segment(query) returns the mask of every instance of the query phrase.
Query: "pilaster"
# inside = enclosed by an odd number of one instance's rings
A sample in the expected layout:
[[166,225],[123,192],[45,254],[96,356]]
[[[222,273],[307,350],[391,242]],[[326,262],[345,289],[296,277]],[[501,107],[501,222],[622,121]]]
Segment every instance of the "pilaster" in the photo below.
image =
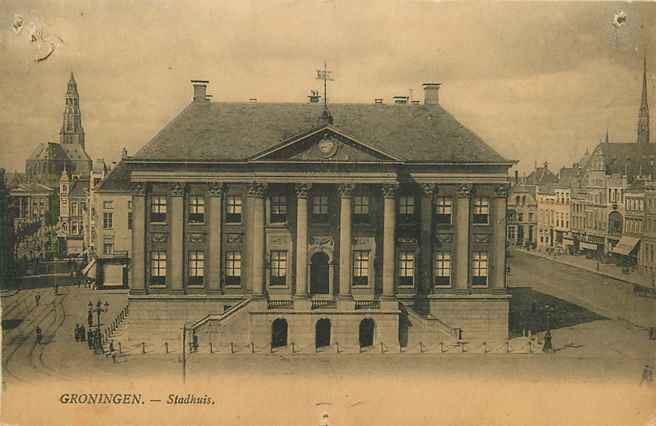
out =
[[494,262],[493,275],[491,281],[491,288],[496,289],[503,289],[507,286],[505,282],[506,268],[506,217],[508,190],[507,185],[501,185],[496,188],[495,195],[493,202],[493,231],[494,245],[493,256]]
[[131,267],[130,294],[146,294],[146,289],[145,283],[146,277],[145,271],[146,263],[146,243],[145,200],[146,186],[142,183],[131,184],[130,189],[132,196],[133,214],[132,233]]
[[184,269],[184,200],[185,188],[184,184],[174,183],[170,188],[167,194],[169,199],[168,220],[169,233],[168,242],[169,264],[167,270],[167,281],[169,292],[173,294],[180,294],[184,293],[184,277],[183,273]]
[[392,185],[383,185],[384,209],[383,234],[383,299],[392,299],[394,296],[394,289],[396,265],[395,244],[396,222],[396,201],[398,189],[398,185],[390,184]]
[[224,189],[222,183],[210,183],[208,189],[208,249],[208,283],[207,288],[209,293],[218,294],[222,293],[221,283],[222,279],[222,204]]
[[251,277],[253,293],[254,297],[262,297],[264,294],[264,274],[265,270],[264,223],[265,207],[264,198],[266,190],[266,184],[254,182],[249,186],[248,196],[251,200],[251,204],[253,209],[252,220],[248,225],[250,229],[248,233],[251,235],[251,272],[250,277]]
[[466,291],[469,286],[469,271],[470,267],[469,263],[470,247],[470,204],[472,188],[472,184],[465,184],[459,188],[456,194],[456,251],[455,255],[456,259],[456,268],[455,287],[456,291]]
[[308,243],[308,195],[311,188],[310,184],[296,184],[295,187],[297,207],[296,240],[296,268],[295,279],[296,283],[295,298],[299,300],[296,303],[306,299],[308,295],[307,280],[307,273],[308,263],[307,259]]
[[351,287],[352,249],[351,251],[352,241],[352,194],[354,186],[351,184],[338,185],[338,190],[340,197],[340,236],[339,259],[339,304],[348,303],[352,300]]

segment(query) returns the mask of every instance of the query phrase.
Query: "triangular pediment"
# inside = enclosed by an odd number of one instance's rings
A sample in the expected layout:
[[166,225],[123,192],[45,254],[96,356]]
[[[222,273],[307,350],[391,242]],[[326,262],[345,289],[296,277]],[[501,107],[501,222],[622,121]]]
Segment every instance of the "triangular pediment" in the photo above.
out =
[[290,138],[284,142],[254,156],[250,161],[306,161],[310,162],[321,161],[352,162],[400,162],[399,158],[356,140],[343,132],[331,126],[327,126],[307,133]]

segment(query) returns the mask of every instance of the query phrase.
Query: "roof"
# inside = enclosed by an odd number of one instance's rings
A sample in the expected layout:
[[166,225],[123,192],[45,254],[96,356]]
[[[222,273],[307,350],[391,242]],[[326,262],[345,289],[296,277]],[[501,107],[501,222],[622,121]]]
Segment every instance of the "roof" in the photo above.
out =
[[[322,106],[318,104],[270,103],[231,103],[193,102],[133,156],[132,160],[244,161],[286,140],[319,128],[319,119]],[[505,163],[509,162],[483,141],[478,135],[466,128],[439,105],[334,104],[329,106],[333,121],[332,127],[372,148],[385,152],[406,161],[439,162],[474,162]]]
[[104,159],[94,159],[92,169],[93,173],[99,174],[103,174],[106,172],[107,168],[106,163],[105,165]]
[[601,143],[598,147],[602,152],[606,161],[606,174],[627,174],[633,176],[639,175],[654,174],[656,167],[656,144],[618,143]]
[[526,177],[526,185],[544,185],[556,183],[559,181],[555,174],[549,170],[547,164],[543,167],[538,167],[533,171]]
[[32,152],[27,161],[40,160],[63,161],[68,161],[69,159],[67,154],[60,144],[56,143],[48,142],[50,143],[42,143],[38,144]]
[[129,175],[130,171],[129,167],[125,162],[121,161],[112,169],[98,185],[96,188],[96,192],[127,192],[129,189]]
[[579,177],[580,179],[581,169],[578,167],[561,167],[559,174],[559,185],[564,186],[572,186],[578,183]]
[[75,179],[70,184],[69,197],[85,197],[89,187],[89,180]]

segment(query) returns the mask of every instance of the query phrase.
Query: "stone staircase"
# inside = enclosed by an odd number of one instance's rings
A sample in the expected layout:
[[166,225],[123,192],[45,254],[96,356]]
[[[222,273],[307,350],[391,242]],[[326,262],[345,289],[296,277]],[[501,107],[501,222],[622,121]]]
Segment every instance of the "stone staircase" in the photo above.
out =
[[441,343],[452,345],[457,345],[458,341],[459,329],[450,326],[431,314],[422,312],[411,306],[401,303],[401,314],[408,323],[408,346],[414,346],[419,344],[420,342],[426,345],[435,345]]
[[107,338],[103,339],[103,351],[106,356],[111,356],[111,353],[109,349],[109,344],[111,340],[113,342],[114,350],[123,353],[127,353],[131,351],[128,345],[129,315],[129,311],[127,305],[118,315],[114,320],[113,324],[117,326],[111,328]]

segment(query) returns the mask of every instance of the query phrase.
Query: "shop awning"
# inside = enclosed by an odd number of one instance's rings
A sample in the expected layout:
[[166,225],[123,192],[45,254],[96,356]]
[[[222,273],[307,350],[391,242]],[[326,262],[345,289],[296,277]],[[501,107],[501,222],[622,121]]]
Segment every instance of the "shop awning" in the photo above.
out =
[[611,251],[614,253],[626,256],[630,254],[639,242],[641,240],[638,238],[630,237],[626,236],[622,236],[618,243],[615,245]]
[[597,246],[598,245],[585,242],[581,242],[580,241],[579,246],[581,249],[593,250],[597,250]]

